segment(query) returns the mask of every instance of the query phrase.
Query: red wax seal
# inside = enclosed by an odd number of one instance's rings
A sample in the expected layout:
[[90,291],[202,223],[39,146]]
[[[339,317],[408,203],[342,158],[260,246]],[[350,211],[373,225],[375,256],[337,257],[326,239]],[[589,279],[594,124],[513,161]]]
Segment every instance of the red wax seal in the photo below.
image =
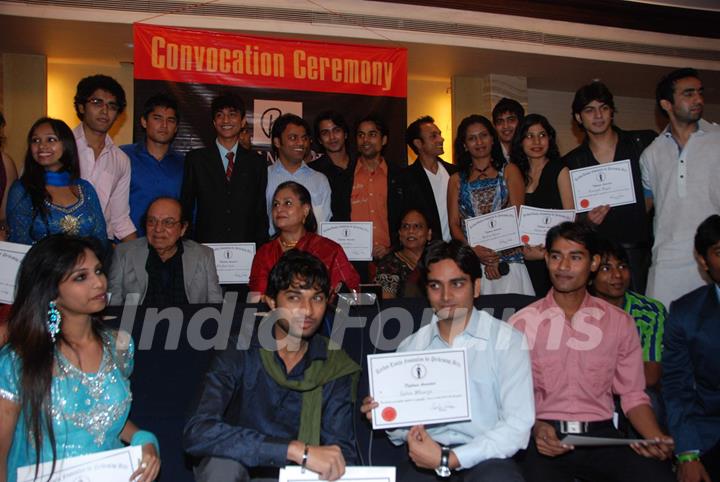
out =
[[581,207],[583,208],[587,208],[589,205],[589,201],[586,199],[582,199],[580,202]]
[[396,419],[397,415],[397,414],[396,410],[392,407],[388,407],[384,408],[381,413],[382,419],[388,422],[391,422]]
[[522,235],[521,240],[524,244],[527,244],[529,242],[530,238],[528,235]]

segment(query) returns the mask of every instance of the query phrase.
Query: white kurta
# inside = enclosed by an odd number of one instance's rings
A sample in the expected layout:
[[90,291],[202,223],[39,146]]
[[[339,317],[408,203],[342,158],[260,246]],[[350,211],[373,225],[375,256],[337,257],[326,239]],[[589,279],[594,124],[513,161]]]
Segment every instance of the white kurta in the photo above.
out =
[[655,207],[653,259],[648,278],[647,295],[660,301],[667,306],[674,300],[704,284],[699,267],[694,257],[694,236],[698,225],[710,215],[720,213],[720,198],[717,194],[720,168],[720,127],[700,119],[698,130],[690,138],[683,149],[679,148],[668,126],[643,153],[640,160],[643,185],[646,191],[651,191]]

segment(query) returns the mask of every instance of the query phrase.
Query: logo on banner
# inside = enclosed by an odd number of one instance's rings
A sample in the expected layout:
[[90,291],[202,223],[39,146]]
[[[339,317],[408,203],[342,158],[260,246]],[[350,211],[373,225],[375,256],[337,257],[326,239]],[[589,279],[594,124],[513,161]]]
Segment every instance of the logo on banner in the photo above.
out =
[[302,102],[298,102],[277,100],[269,100],[258,99],[254,100],[253,115],[254,129],[253,144],[267,146],[271,146],[271,137],[272,125],[277,118],[284,114],[290,113],[302,117],[303,113],[303,106]]

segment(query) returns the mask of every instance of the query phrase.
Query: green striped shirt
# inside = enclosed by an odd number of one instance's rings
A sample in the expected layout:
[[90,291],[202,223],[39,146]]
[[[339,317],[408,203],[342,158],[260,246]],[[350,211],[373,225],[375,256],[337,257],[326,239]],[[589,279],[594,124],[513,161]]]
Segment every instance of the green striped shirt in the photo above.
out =
[[625,295],[624,311],[628,313],[635,321],[640,338],[643,355],[643,361],[661,362],[663,345],[662,344],[665,320],[667,316],[667,311],[663,304],[659,301],[628,290]]

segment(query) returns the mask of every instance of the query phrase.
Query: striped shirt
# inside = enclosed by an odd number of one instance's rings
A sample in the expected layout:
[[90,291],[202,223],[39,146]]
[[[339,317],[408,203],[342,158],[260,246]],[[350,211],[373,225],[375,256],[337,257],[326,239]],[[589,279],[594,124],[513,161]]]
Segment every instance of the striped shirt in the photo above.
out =
[[664,324],[667,317],[667,311],[664,305],[659,301],[637,293],[628,290],[625,294],[625,302],[623,308],[635,321],[641,341],[643,361],[661,362],[663,344],[662,344],[664,329]]

